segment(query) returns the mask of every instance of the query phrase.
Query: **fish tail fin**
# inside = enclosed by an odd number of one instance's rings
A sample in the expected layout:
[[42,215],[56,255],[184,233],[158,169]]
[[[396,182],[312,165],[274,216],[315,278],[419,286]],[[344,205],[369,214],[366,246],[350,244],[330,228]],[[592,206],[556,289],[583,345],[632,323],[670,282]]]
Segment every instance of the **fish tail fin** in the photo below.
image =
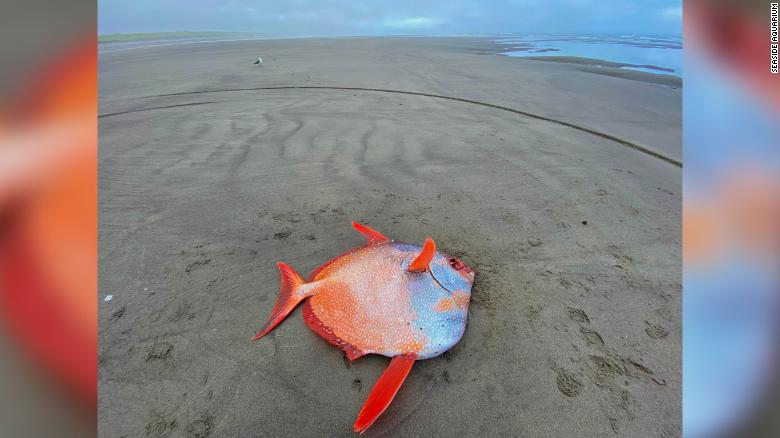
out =
[[302,277],[292,268],[288,265],[282,262],[278,262],[277,265],[280,271],[281,279],[281,283],[280,292],[270,316],[262,328],[256,334],[253,339],[258,340],[267,334],[291,313],[299,303],[309,296],[304,293],[300,293],[301,288],[305,283]]
[[390,404],[400,388],[410,371],[417,357],[413,355],[411,356],[397,356],[393,357],[389,365],[372,389],[358,416],[353,426],[353,431],[361,434],[366,431],[387,408]]

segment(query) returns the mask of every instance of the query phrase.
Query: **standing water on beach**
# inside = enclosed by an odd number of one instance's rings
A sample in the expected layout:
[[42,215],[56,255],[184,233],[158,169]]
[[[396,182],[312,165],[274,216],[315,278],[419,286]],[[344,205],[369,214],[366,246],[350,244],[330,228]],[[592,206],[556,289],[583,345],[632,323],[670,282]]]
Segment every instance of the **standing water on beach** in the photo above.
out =
[[622,64],[618,67],[660,74],[671,74],[682,77],[682,38],[671,36],[649,36],[627,35],[614,36],[606,35],[583,35],[579,34],[567,35],[530,34],[528,35],[507,35],[495,40],[496,43],[507,46],[507,50],[500,54],[518,57],[539,57],[544,56],[588,58]]

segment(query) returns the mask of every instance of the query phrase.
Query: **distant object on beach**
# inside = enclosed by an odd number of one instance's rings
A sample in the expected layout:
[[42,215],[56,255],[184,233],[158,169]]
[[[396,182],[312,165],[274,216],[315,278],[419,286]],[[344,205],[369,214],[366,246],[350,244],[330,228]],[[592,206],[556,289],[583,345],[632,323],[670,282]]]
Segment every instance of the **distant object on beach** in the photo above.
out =
[[258,66],[262,65],[263,61],[261,57],[258,57],[256,61],[255,60],[254,65],[258,65]]

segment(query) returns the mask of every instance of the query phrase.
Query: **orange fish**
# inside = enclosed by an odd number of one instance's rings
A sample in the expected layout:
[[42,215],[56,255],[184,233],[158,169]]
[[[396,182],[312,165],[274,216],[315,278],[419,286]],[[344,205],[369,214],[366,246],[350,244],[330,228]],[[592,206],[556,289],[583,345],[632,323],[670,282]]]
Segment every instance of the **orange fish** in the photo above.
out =
[[305,280],[286,264],[278,262],[281,275],[281,291],[269,318],[253,339],[259,339],[266,335],[304,300],[303,315],[305,323],[314,331],[329,342],[345,352],[348,359],[353,361],[368,353],[392,357],[390,364],[374,386],[354,423],[353,431],[361,433],[368,429],[390,404],[416,360],[433,358],[445,352],[459,341],[465,330],[469,302],[475,275],[474,271],[458,259],[436,251],[434,240],[427,238],[423,246],[395,242],[369,227],[353,222],[352,226],[368,239],[368,243],[339,256],[318,268]]

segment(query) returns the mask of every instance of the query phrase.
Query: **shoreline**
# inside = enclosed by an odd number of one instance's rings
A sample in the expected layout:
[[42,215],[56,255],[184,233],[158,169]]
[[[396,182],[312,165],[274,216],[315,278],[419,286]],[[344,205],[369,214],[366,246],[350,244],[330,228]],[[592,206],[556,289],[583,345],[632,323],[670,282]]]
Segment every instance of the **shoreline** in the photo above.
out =
[[[511,56],[506,49],[506,44],[496,41],[496,35],[447,35],[429,36],[407,35],[370,36],[352,35],[321,37],[323,36],[271,36],[250,32],[188,31],[170,32],[121,33],[98,35],[98,47],[106,49],[120,47],[116,50],[107,50],[106,53],[125,50],[180,45],[228,42],[273,40],[278,41],[291,41],[304,39],[325,40],[358,39],[374,39],[379,38],[394,39],[417,38],[450,39],[474,39],[493,46],[493,52],[487,54],[538,61],[556,62],[606,68],[603,72],[587,70],[582,70],[617,77],[678,87],[682,87],[682,77],[674,73],[674,69],[648,64],[633,64],[610,61],[605,59],[574,56]],[[622,67],[645,68],[658,71],[658,73],[626,69]],[[617,73],[619,71],[645,73],[637,75]],[[188,42],[186,39],[210,37],[212,38]],[[538,52],[554,52],[558,49],[543,49]],[[663,76],[663,78],[653,78],[647,75]],[[185,41],[170,42],[177,39],[185,39]],[[142,43],[161,43],[146,45]]]
[[[665,85],[676,88],[680,88],[684,85],[682,77],[668,72],[673,72],[674,70],[656,66],[629,64],[615,62],[592,58],[569,56],[529,56],[527,57],[516,57],[516,58],[547,62],[555,62],[583,66],[578,70],[594,73],[634,80]],[[651,68],[661,70],[657,73],[626,69],[621,67],[638,67]],[[660,72],[665,70],[667,73]]]

